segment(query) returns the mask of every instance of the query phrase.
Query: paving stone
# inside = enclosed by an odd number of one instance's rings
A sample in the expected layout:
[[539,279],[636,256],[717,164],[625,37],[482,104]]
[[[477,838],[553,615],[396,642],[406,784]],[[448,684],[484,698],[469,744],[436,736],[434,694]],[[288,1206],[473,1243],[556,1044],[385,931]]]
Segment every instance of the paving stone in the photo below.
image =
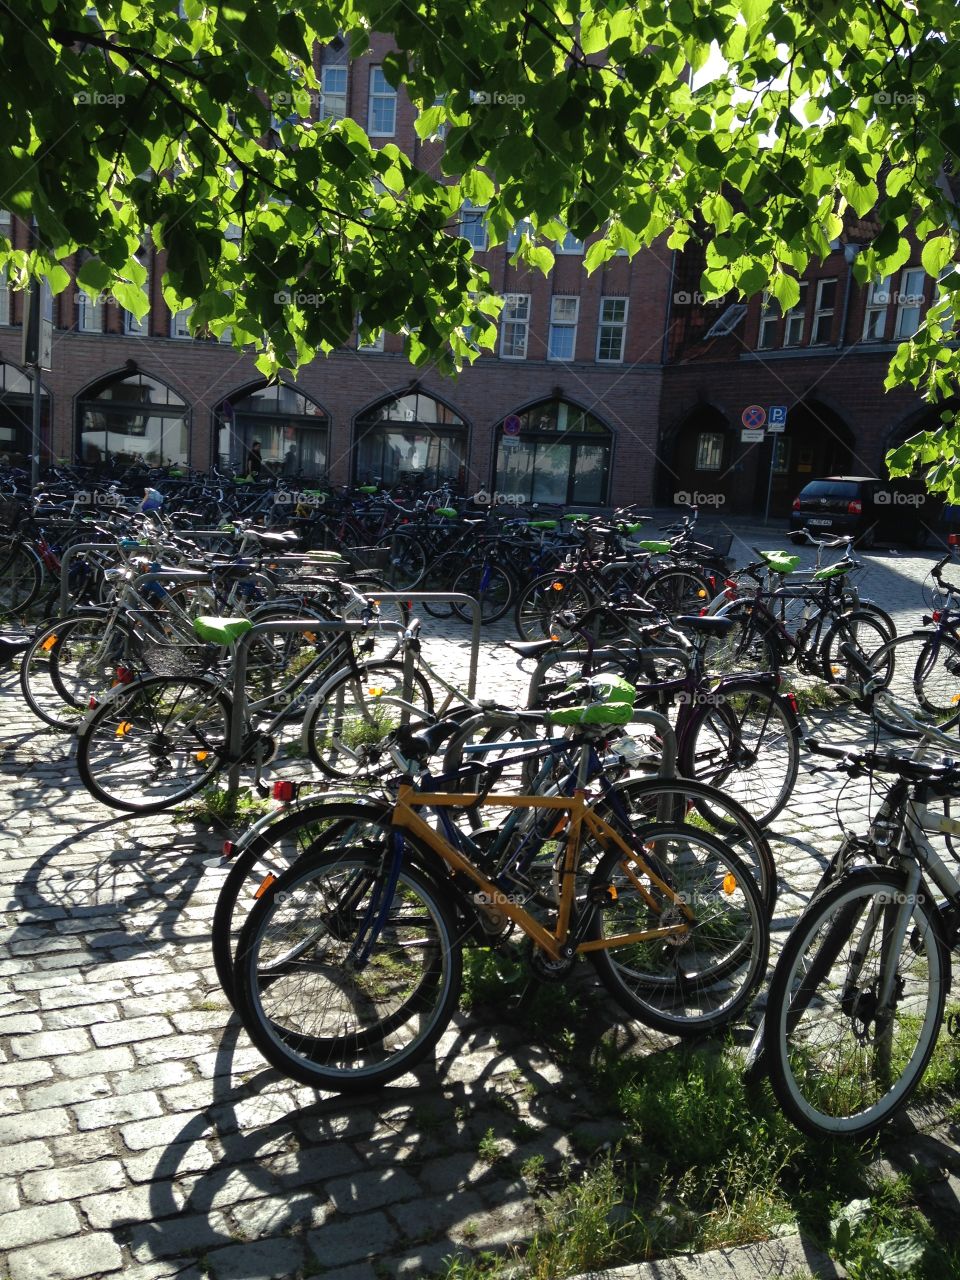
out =
[[189,1058],[194,1058],[209,1051],[215,1047],[214,1037],[195,1035],[166,1035],[161,1039],[155,1039],[134,1046],[137,1059],[141,1064],[150,1065],[158,1062]]
[[133,1120],[139,1120],[159,1116],[162,1111],[156,1094],[149,1092],[132,1093],[119,1097],[114,1096],[77,1105],[73,1108],[79,1130],[99,1129],[108,1126],[112,1127]]
[[247,1201],[234,1214],[247,1238],[256,1239],[301,1231],[305,1227],[321,1227],[335,1214],[333,1206],[312,1191],[302,1191],[292,1190],[279,1195],[267,1196]]
[[376,1212],[363,1217],[362,1225],[348,1221],[329,1221],[321,1230],[308,1233],[306,1242],[321,1266],[327,1268],[368,1258],[376,1259],[382,1256],[393,1244],[397,1237],[397,1231],[389,1222],[384,1214]]
[[48,1137],[53,1135],[71,1132],[71,1124],[68,1114],[61,1108],[52,1107],[46,1109],[15,1115],[0,1117],[0,1146],[32,1138]]
[[82,984],[68,983],[40,990],[39,995],[41,1008],[50,1010],[88,1005],[95,1005],[123,1000],[129,996],[129,986],[125,983],[118,981],[109,983],[93,982]]
[[24,1013],[4,1017],[0,1017],[0,1036],[17,1035],[41,1031],[44,1025],[40,1017],[34,1013]]
[[24,1111],[23,1102],[18,1092],[15,1088],[8,1088],[4,1089],[0,1089],[0,1116],[13,1114]]
[[17,1062],[0,1064],[0,1087],[13,1086],[24,1086],[51,1079],[54,1073],[50,1063],[36,1059]]
[[22,1059],[41,1057],[66,1057],[76,1054],[82,1054],[91,1048],[91,1041],[86,1031],[77,1029],[52,1032],[44,1032],[20,1036],[12,1042],[12,1050],[15,1057]]
[[373,1172],[362,1172],[347,1178],[334,1179],[327,1184],[326,1190],[338,1211],[352,1214],[420,1196],[422,1192],[415,1181],[405,1171],[387,1168]]
[[11,1253],[7,1260],[10,1280],[84,1280],[88,1277],[100,1277],[120,1270],[123,1264],[121,1251],[115,1240],[107,1233],[88,1234],[68,1241],[58,1241]]
[[111,1130],[100,1130],[53,1137],[49,1141],[57,1166],[93,1162],[98,1160],[117,1156],[117,1147],[118,1143],[116,1135]]
[[131,1151],[142,1151],[152,1147],[164,1146],[169,1143],[195,1140],[212,1129],[212,1122],[207,1118],[190,1112],[161,1117],[123,1126],[121,1133],[123,1140]]
[[215,1277],[231,1280],[241,1277],[245,1280],[286,1280],[304,1263],[304,1248],[294,1240],[274,1239],[238,1245],[214,1251],[207,1256],[207,1261]]
[[49,1146],[41,1141],[24,1141],[0,1149],[0,1175],[7,1175],[35,1169],[50,1168],[54,1163],[54,1156]]
[[81,1224],[76,1212],[71,1206],[63,1204],[35,1205],[9,1213],[0,1215],[0,1249],[8,1250],[49,1240],[53,1238],[73,1235],[80,1230]]
[[89,1026],[94,1027],[94,1039],[96,1039],[96,1024],[118,1023],[121,1017],[121,1011],[117,1005],[109,1004],[98,1004],[72,1007],[47,1012],[44,1016],[44,1026],[48,1029],[56,1029]]
[[140,1223],[153,1221],[180,1213],[183,1208],[185,1197],[180,1187],[172,1182],[156,1182],[98,1195],[87,1196],[79,1201],[79,1206],[94,1228],[113,1228],[128,1223]]
[[202,1215],[181,1215],[155,1223],[143,1223],[131,1229],[130,1252],[137,1262],[146,1262],[158,1257],[168,1257],[188,1255],[196,1251],[207,1251],[218,1246],[232,1244],[230,1224],[224,1214]]
[[148,1041],[157,1037],[169,1035],[172,1029],[170,1024],[165,1018],[155,1016],[133,1019],[125,1019],[121,1022],[92,1027],[92,1034],[97,1047],[104,1048],[127,1043]]
[[334,1176],[361,1170],[365,1166],[352,1147],[344,1143],[326,1143],[320,1146],[291,1152],[267,1160],[267,1166],[282,1186],[291,1188],[309,1184],[319,1185]]
[[220,1162],[220,1155],[212,1152],[204,1141],[188,1143],[175,1143],[149,1149],[138,1155],[123,1154],[122,1161],[132,1182],[152,1181],[161,1178],[179,1177],[184,1174],[205,1171],[212,1168]]
[[132,1051],[125,1045],[116,1048],[101,1050],[92,1049],[70,1056],[58,1061],[58,1069],[65,1075],[72,1078],[88,1075],[132,1069],[136,1065]]
[[121,1162],[114,1160],[105,1160],[94,1163],[53,1170],[47,1170],[25,1174],[20,1181],[26,1200],[42,1203],[64,1201],[120,1188],[126,1184],[126,1174]]
[[25,1095],[28,1108],[39,1109],[50,1107],[63,1107],[76,1103],[88,1102],[92,1099],[112,1094],[110,1083],[105,1076],[85,1076],[74,1079],[64,1080],[26,1090]]
[[21,1198],[17,1186],[16,1179],[9,1177],[0,1179],[0,1214],[10,1213],[18,1209],[21,1203]]

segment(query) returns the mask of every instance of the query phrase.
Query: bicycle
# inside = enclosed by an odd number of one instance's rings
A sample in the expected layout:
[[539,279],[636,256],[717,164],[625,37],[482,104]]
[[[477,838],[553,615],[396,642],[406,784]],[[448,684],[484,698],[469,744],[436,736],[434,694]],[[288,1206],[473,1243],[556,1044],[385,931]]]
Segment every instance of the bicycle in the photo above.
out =
[[[675,1034],[697,1034],[724,1025],[745,1007],[762,975],[769,940],[762,908],[750,873],[720,841],[704,832],[657,823],[641,828],[629,841],[594,811],[580,785],[572,797],[502,796],[486,798],[491,805],[541,812],[542,839],[556,838],[556,896],[549,906],[517,877],[490,864],[482,848],[453,821],[455,811],[485,803],[482,795],[433,791],[424,763],[453,729],[443,722],[419,733],[401,731],[393,755],[402,775],[396,799],[374,817],[369,804],[343,808],[343,828],[324,835],[261,893],[242,929],[235,959],[236,1005],[247,1032],[270,1063],[295,1079],[343,1093],[377,1087],[407,1072],[430,1052],[450,1020],[459,993],[465,936],[487,945],[510,925],[530,940],[530,963],[543,979],[560,980],[571,972],[578,957],[587,956],[611,994],[629,1014]],[[589,714],[597,723],[584,728],[579,777],[585,783],[589,740],[622,720],[623,704],[593,704],[550,713],[551,723],[571,724]],[[585,847],[599,857],[588,877],[581,876]],[[419,814],[425,806],[440,815],[437,832]]]

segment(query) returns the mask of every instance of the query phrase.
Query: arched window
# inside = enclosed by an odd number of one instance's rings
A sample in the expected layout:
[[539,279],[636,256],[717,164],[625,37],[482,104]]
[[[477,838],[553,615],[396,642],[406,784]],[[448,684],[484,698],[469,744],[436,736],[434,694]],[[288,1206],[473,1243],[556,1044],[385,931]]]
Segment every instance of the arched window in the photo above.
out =
[[[0,364],[0,465],[10,465],[30,469],[32,431],[32,378],[13,364]],[[41,439],[40,450],[42,462],[46,464],[49,460],[49,447],[50,404],[48,390],[41,384]]]
[[588,506],[603,505],[607,501],[613,438],[610,429],[592,414],[565,400],[554,399],[536,403],[518,414],[510,415],[497,428],[496,472],[495,489],[499,494],[514,494],[527,501]]
[[237,391],[219,406],[216,415],[219,431],[219,453],[221,464],[243,468],[253,442],[260,441],[262,458],[270,470],[287,476],[317,479],[325,477],[328,468],[329,418],[322,406],[288,384],[280,382],[250,390]]
[[78,453],[80,461],[87,465],[143,463],[150,466],[187,465],[189,457],[188,409],[181,397],[165,384],[145,373],[117,375],[82,395],[78,403]]
[[356,420],[356,451],[355,478],[358,483],[378,482],[388,485],[404,481],[431,487],[448,480],[462,487],[465,470],[467,429],[462,419],[445,404],[421,392],[410,392],[383,401],[360,414]]

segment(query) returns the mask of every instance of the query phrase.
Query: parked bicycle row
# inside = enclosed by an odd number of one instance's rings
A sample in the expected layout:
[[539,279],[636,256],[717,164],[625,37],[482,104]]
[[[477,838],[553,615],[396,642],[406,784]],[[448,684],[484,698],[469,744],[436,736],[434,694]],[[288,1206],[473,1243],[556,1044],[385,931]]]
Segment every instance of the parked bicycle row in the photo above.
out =
[[[765,552],[738,571],[696,540],[691,516],[653,545],[634,545],[640,522],[628,514],[561,522],[519,537],[568,547],[540,585],[535,623],[510,648],[531,675],[523,708],[478,696],[472,672],[451,680],[429,662],[419,613],[449,607],[470,618],[471,600],[434,601],[407,587],[396,600],[383,584],[335,553],[301,552],[295,536],[240,526],[204,541],[149,516],[114,512],[75,557],[89,572],[57,586],[70,607],[31,635],[21,662],[20,685],[30,706],[49,728],[76,733],[78,774],[93,797],[122,812],[154,812],[181,804],[218,780],[274,792],[281,805],[225,848],[229,869],[212,927],[217,974],[255,1044],[281,1071],[325,1089],[370,1089],[404,1074],[430,1053],[456,1007],[465,947],[481,946],[524,957],[535,981],[562,981],[585,958],[626,1015],[676,1036],[718,1031],[747,1013],[765,976],[779,878],[767,831],[791,798],[805,734],[788,671],[824,681],[866,713],[863,751],[841,752],[843,769],[897,778],[866,835],[845,843],[779,959],[751,1072],[769,1065],[777,1093],[796,1122],[823,1130],[864,1133],[901,1107],[925,1069],[944,1015],[948,951],[956,942],[960,887],[922,832],[960,833],[948,810],[960,781],[955,765],[925,758],[956,741],[960,607],[952,552],[932,570],[936,606],[924,628],[899,637],[887,612],[856,588],[862,565],[843,540],[820,540],[811,572],[786,552]],[[424,512],[401,541],[464,558],[443,534],[463,517]],[[698,581],[675,594],[654,589],[669,573]],[[394,533],[386,574],[402,562]],[[483,581],[471,595],[484,614]],[[894,730],[920,744],[889,743]]]

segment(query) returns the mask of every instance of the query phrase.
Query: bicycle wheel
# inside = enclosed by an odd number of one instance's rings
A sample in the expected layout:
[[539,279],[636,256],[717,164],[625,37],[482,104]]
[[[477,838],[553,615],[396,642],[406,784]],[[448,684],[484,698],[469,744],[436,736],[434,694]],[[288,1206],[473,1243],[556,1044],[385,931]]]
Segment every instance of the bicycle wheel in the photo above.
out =
[[777,868],[769,842],[750,814],[738,803],[715,788],[693,780],[657,777],[633,778],[619,783],[595,802],[597,810],[605,820],[626,835],[635,824],[660,820],[704,830],[724,841],[751,871],[757,884],[767,919],[771,919],[777,896]]
[[76,728],[80,718],[88,709],[91,697],[101,698],[117,681],[117,666],[130,658],[133,647],[132,632],[126,623],[116,618],[108,628],[104,617],[77,618],[69,629],[52,632],[48,629],[44,643],[57,636],[49,651],[50,667],[50,681],[60,698],[64,723],[71,728]]
[[432,689],[425,677],[415,669],[409,697],[404,697],[404,663],[397,661],[385,660],[364,664],[356,669],[344,668],[340,676],[332,676],[307,714],[305,732],[310,759],[330,778],[346,779],[377,770],[385,758],[384,738],[402,723],[405,710],[413,724],[432,716],[434,703]]
[[40,592],[43,578],[43,564],[32,549],[20,541],[2,539],[0,543],[0,615],[14,615],[23,612],[32,604]]
[[[769,933],[760,895],[750,871],[719,839],[705,832],[670,824],[651,824],[634,830],[632,841],[643,861],[682,896],[683,906],[673,904],[648,879],[644,865],[615,849],[603,856],[591,880],[590,897],[598,905],[587,932],[592,940],[624,939],[622,944],[588,952],[602,982],[625,1010],[657,1030],[684,1037],[710,1032],[729,1023],[747,1006],[765,971],[769,946]],[[685,933],[638,940],[636,936],[686,922]]]
[[389,547],[391,554],[388,564],[381,575],[394,591],[412,590],[419,582],[427,566],[427,554],[421,542],[412,534],[398,533],[387,536],[376,545]]
[[553,620],[559,611],[570,611],[578,616],[586,611],[592,602],[590,592],[572,573],[560,573],[548,574],[536,579],[520,592],[515,607],[515,624],[521,639],[528,641],[549,638],[553,629]]
[[852,646],[863,660],[869,663],[873,654],[890,640],[889,634],[876,616],[866,611],[856,610],[841,616],[829,629],[822,643],[819,656],[821,671],[825,682],[835,684],[849,684],[858,680],[859,676],[841,652],[841,646]]
[[799,727],[787,704],[764,684],[742,680],[723,683],[693,712],[683,731],[678,763],[681,774],[710,784],[736,800],[762,828],[767,825],[780,813],[792,793],[797,778],[799,763]]
[[222,988],[231,1004],[235,1004],[234,957],[241,929],[255,902],[269,884],[281,876],[302,857],[329,848],[336,840],[339,847],[352,840],[360,824],[364,829],[373,821],[389,819],[390,807],[379,801],[345,801],[341,798],[323,798],[302,809],[274,815],[234,857],[217,898],[212,925],[212,946],[215,969]]
[[[811,904],[789,936],[774,971],[765,1019],[764,1048],[774,1091],[787,1116],[806,1133],[862,1138],[877,1130],[904,1106],[920,1081],[934,1049],[943,1014],[949,975],[949,957],[939,934],[937,913],[923,892],[911,903],[904,894],[905,873],[874,868],[855,869]],[[882,987],[889,979],[892,994],[886,1008],[881,1008]],[[907,913],[906,932],[896,929],[901,908]]]
[[116,809],[142,813],[159,812],[200,791],[219,771],[227,757],[231,712],[230,698],[212,682],[199,677],[154,676],[120,687],[104,700],[83,727],[78,738],[77,765],[82,782],[95,798]]
[[645,599],[672,617],[687,614],[696,614],[709,603],[713,593],[709,584],[704,576],[690,569],[677,567],[661,570],[647,582],[645,589]]
[[[499,620],[508,612],[513,602],[516,591],[516,585],[511,575],[500,565],[487,562],[470,565],[457,576],[452,585],[452,591],[464,593],[476,599],[480,605],[482,623],[486,624]],[[454,603],[452,607],[455,614],[464,621],[472,621],[472,613],[465,604]]]
[[[442,555],[427,566],[418,584],[419,589],[424,591],[447,592],[454,590],[453,583],[463,568],[463,554],[455,552]],[[453,606],[451,602],[437,601],[430,602],[424,601],[420,605],[427,614],[438,619],[446,619],[453,616]]]
[[[101,694],[110,683],[115,671],[105,664],[102,669],[102,679],[92,678],[82,696],[78,691],[72,698],[66,695],[65,688],[69,688],[69,679],[54,680],[54,665],[60,649],[64,649],[64,666],[68,672],[75,663],[86,665],[80,654],[89,644],[98,642],[113,649],[113,642],[105,633],[105,617],[87,619],[79,617],[64,619],[46,624],[34,635],[21,661],[19,676],[20,688],[26,702],[35,715],[54,729],[69,731],[76,730],[87,709],[91,693]],[[74,638],[70,634],[78,631],[82,634]],[[109,656],[120,656],[112,652]]]
[[462,954],[451,907],[445,894],[425,874],[404,861],[394,873],[384,870],[384,857],[396,835],[372,826],[366,837],[357,841],[353,852],[311,855],[297,862],[259,897],[241,931],[235,965],[237,1010],[252,1041],[272,1065],[288,1076],[319,1088],[341,1092],[372,1090],[405,1073],[427,1056],[451,1018],[461,986]]
[[[866,658],[873,670],[884,677],[884,690],[922,723],[932,724],[944,730],[951,728],[960,720],[960,645],[950,634],[933,631],[915,631],[886,642]],[[918,736],[877,703],[873,711],[877,719],[885,728],[898,735],[910,738]]]
[[719,615],[734,620],[730,631],[724,636],[705,638],[703,650],[703,665],[706,672],[717,675],[745,672],[777,670],[781,663],[781,651],[769,630],[769,625],[754,620],[754,615],[748,607],[735,607]]

